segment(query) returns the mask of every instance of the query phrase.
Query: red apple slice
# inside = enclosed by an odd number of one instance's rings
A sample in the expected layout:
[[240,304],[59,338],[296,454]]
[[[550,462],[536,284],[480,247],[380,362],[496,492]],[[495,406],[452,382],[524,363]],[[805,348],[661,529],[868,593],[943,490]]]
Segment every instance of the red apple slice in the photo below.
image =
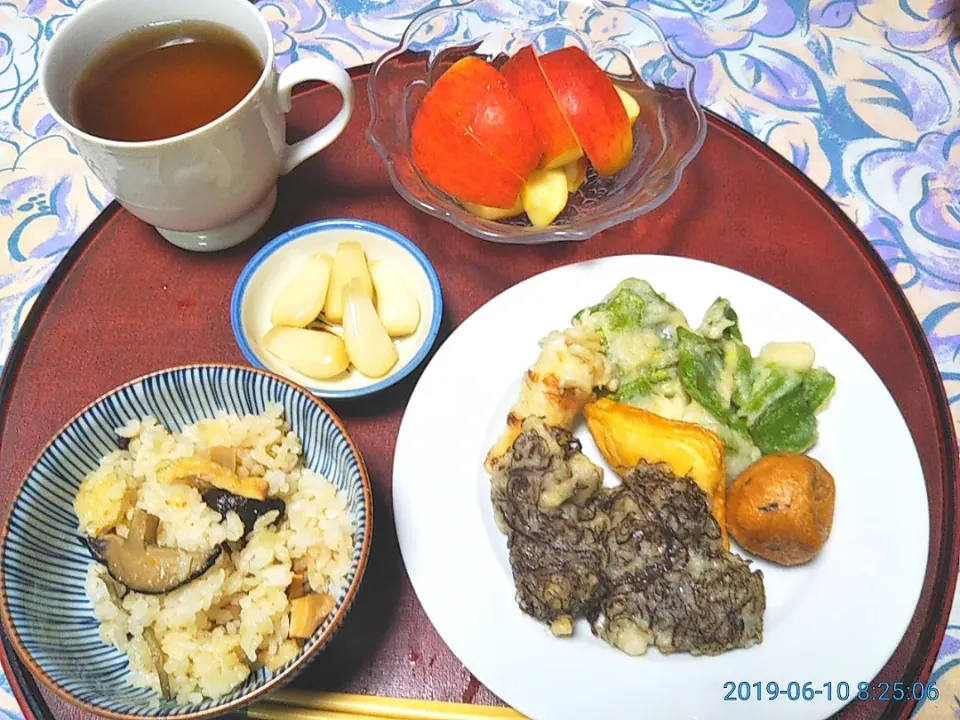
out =
[[468,56],[458,61],[448,69],[432,87],[430,93],[459,127],[467,131],[484,147],[515,173],[525,180],[538,165],[543,153],[543,145],[529,111],[511,91],[505,78],[493,65],[475,56]]
[[541,68],[539,60],[533,47],[527,45],[509,59],[500,70],[514,93],[528,109],[544,146],[544,153],[540,166],[546,169],[561,167],[583,156],[583,149],[558,102]]
[[466,130],[459,127],[444,110],[437,97],[428,93],[418,109],[411,131],[412,158],[415,165],[426,178],[439,189],[459,200],[497,208],[514,208],[525,181],[497,158]]
[[620,171],[629,163],[633,149],[632,127],[621,99],[611,79],[584,51],[576,47],[566,47],[541,56],[539,60],[545,76],[588,158],[601,176],[607,177]]

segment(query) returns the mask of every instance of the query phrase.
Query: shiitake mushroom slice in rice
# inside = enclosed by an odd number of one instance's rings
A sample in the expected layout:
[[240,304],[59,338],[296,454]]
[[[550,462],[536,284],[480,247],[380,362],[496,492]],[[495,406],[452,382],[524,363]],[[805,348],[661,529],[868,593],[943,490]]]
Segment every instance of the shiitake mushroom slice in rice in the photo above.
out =
[[235,494],[225,490],[215,488],[203,491],[202,496],[204,503],[224,517],[231,511],[236,512],[243,524],[245,536],[253,530],[258,519],[273,511],[279,511],[278,521],[283,518],[285,511],[285,502],[279,498],[259,500]]
[[222,552],[219,546],[208,552],[197,552],[155,545],[159,518],[141,510],[136,510],[126,539],[114,533],[95,538],[84,536],[80,538],[95,559],[106,567],[111,577],[128,589],[138,593],[155,595],[168,593],[199,577],[212,567]]

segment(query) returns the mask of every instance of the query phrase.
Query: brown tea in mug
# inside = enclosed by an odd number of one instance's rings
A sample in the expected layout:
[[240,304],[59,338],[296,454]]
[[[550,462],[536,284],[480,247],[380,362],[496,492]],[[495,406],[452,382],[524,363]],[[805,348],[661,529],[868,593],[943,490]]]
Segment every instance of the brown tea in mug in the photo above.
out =
[[97,137],[120,141],[150,141],[176,136],[206,125],[238,105],[258,81],[264,66],[258,52],[246,38],[228,27],[206,21],[181,21],[147,26],[125,34],[99,52],[81,74],[73,94],[72,121],[82,130]]

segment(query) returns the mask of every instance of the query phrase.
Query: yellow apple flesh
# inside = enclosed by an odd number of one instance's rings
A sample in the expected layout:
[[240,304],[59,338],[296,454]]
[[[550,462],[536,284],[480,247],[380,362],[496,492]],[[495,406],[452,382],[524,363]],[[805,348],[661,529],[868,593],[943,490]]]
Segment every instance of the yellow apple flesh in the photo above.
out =
[[578,190],[585,180],[587,171],[587,159],[583,157],[573,162],[565,165],[563,167],[567,184],[568,193],[574,193]]
[[548,227],[566,207],[568,196],[567,176],[562,168],[534,171],[524,186],[521,192],[521,199],[523,208],[532,224],[537,227]]
[[640,108],[638,103],[634,97],[618,86],[614,86],[622,102],[628,118],[631,124],[635,122],[639,116],[640,112]]
[[519,194],[512,208],[506,209],[481,205],[464,201],[461,203],[466,210],[481,218],[489,220],[498,220],[505,219],[517,216],[525,212]]

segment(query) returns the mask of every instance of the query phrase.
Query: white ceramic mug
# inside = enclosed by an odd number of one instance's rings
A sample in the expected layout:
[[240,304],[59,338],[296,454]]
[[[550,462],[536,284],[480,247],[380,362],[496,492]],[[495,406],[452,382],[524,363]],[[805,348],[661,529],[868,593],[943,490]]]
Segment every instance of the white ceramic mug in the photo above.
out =
[[[57,31],[41,62],[39,85],[43,99],[94,174],[127,211],[155,226],[162,236],[178,247],[196,251],[217,251],[243,242],[263,226],[276,204],[276,179],[333,142],[343,131],[353,112],[354,92],[350,77],[339,65],[319,57],[297,61],[278,74],[274,66],[274,47],[270,27],[254,5],[246,0],[90,0]],[[244,36],[259,53],[265,68],[254,87],[238,105],[204,127],[170,138],[145,142],[117,142],[93,136],[77,128],[72,121],[72,93],[80,74],[100,49],[125,32],[153,23],[199,19],[225,25]],[[330,123],[307,138],[290,146],[285,141],[285,113],[290,110],[292,87],[309,80],[325,81],[336,87],[344,99],[342,108]]]

